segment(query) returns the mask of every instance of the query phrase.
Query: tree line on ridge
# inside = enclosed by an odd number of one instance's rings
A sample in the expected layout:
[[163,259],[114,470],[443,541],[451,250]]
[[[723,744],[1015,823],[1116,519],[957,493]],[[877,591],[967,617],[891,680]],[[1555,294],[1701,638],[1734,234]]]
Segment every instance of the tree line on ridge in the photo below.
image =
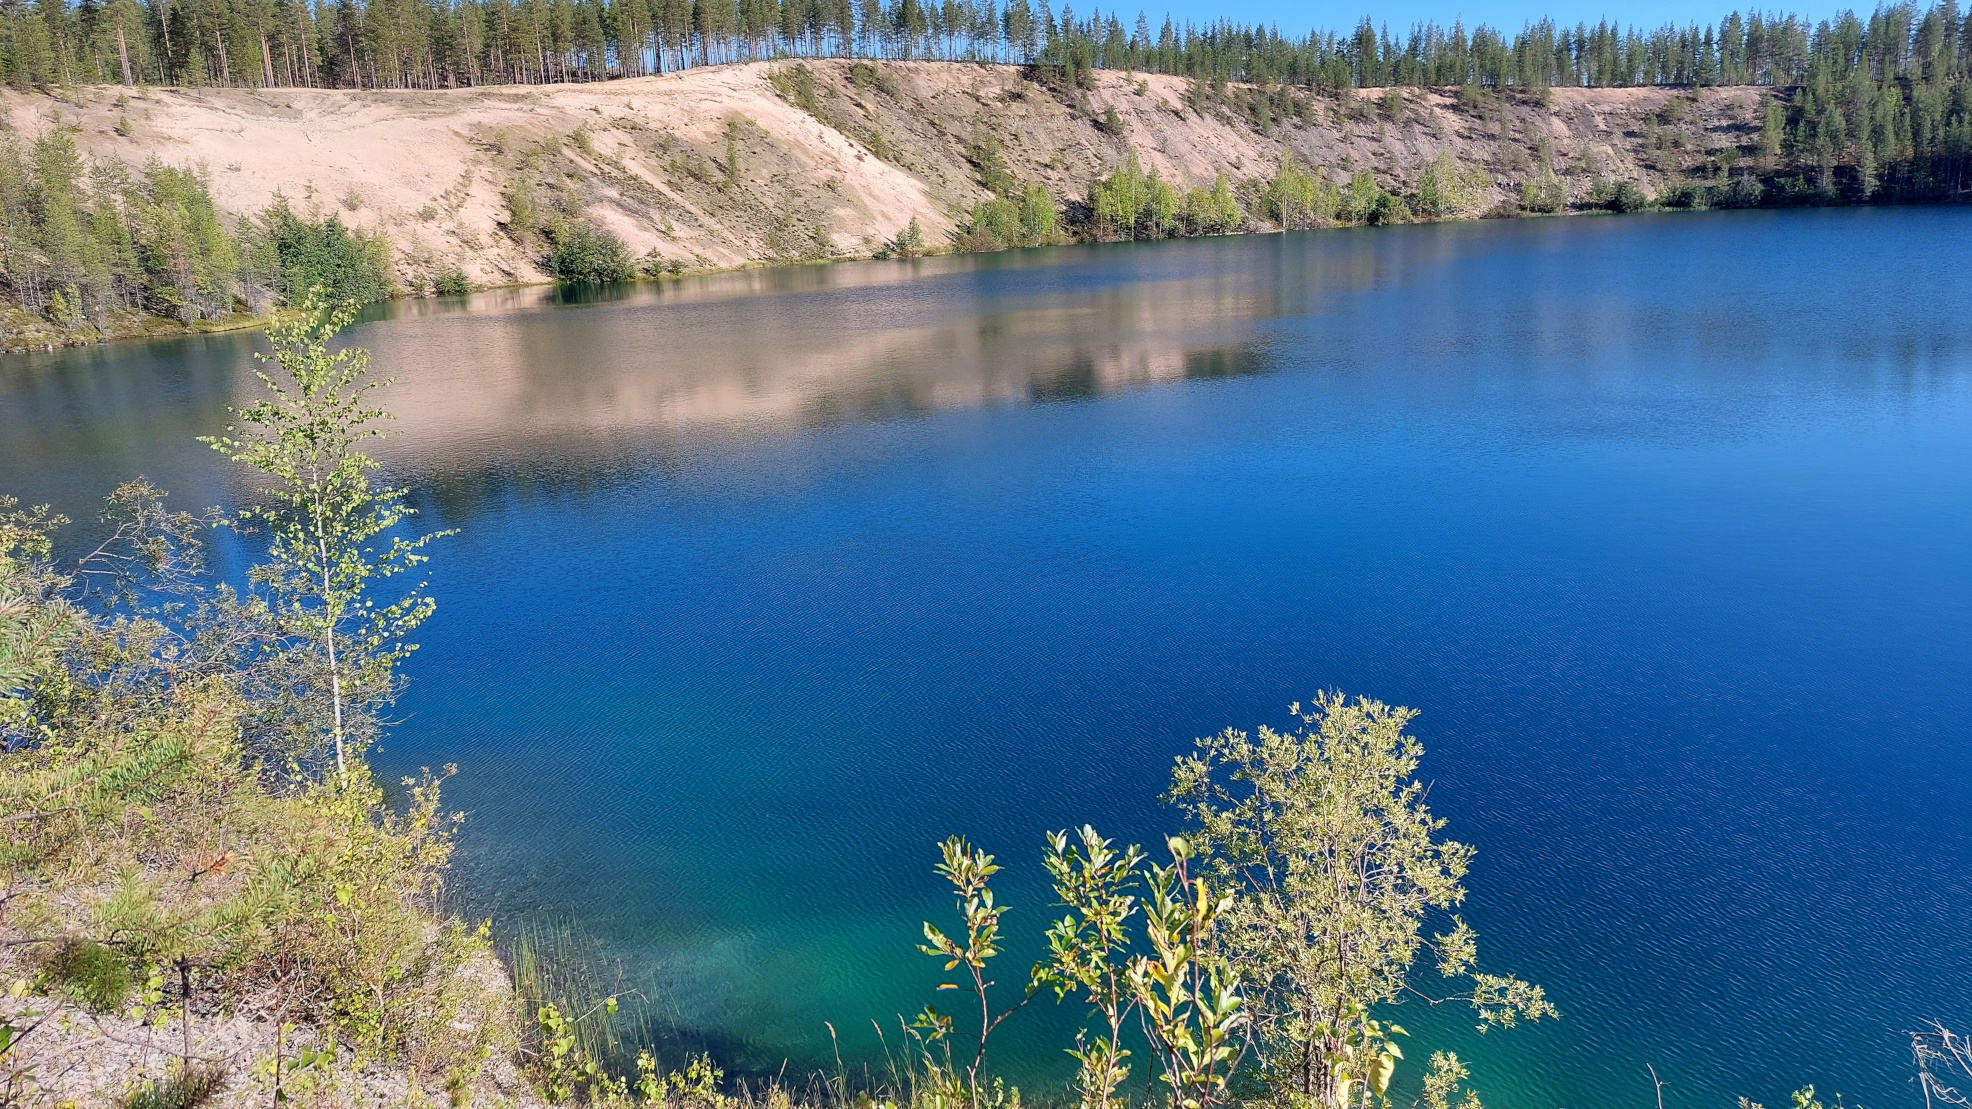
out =
[[1920,11],[1914,1],[1884,5],[1865,19],[1848,10],[1818,22],[1796,14],[1730,13],[1715,25],[1565,25],[1544,17],[1511,34],[1488,26],[1421,22],[1396,32],[1365,17],[1353,30],[1283,34],[1277,27],[1224,20],[1199,25],[1091,9],[1086,17],[1043,0],[332,0],[41,0],[0,9],[0,78],[17,87],[99,82],[244,87],[422,88],[591,81],[750,60],[833,57],[983,61],[1151,72],[1214,81],[1291,84],[1319,90],[1386,86],[1589,87],[1842,84],[1861,72],[1874,82],[1950,83],[1966,72],[1972,27],[1951,0]]

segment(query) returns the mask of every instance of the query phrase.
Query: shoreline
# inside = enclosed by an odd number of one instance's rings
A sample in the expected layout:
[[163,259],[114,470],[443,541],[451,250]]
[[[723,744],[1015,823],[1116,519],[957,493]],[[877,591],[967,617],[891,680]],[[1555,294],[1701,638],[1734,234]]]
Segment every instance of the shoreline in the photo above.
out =
[[[686,281],[750,273],[800,270],[874,261],[905,261],[995,254],[1073,246],[1104,246],[1346,230],[1384,229],[1440,224],[1461,224],[1493,221],[1586,218],[1649,214],[1696,214],[1704,212],[1765,212],[1842,209],[1919,208],[1950,208],[1966,206],[1961,200],[1767,205],[1741,208],[1715,207],[1674,208],[1653,206],[1633,213],[1594,209],[1559,212],[1488,213],[1468,217],[1418,220],[1389,224],[1341,224],[1304,228],[1260,228],[1209,235],[1175,235],[1156,238],[1120,239],[1077,239],[1062,242],[977,251],[940,247],[909,256],[854,255],[792,260],[750,260],[731,265],[655,275],[643,275],[621,282],[579,284],[548,280],[520,281],[474,288],[466,294],[430,295],[403,294],[361,305],[360,311],[408,303],[462,301],[481,294],[667,287]],[[176,326],[159,317],[143,316],[144,325],[107,334],[92,327],[93,337],[80,337],[71,331],[59,342],[37,341],[20,345],[0,337],[0,357],[120,344],[231,333],[264,329],[273,317],[238,314],[221,319]],[[27,314],[18,305],[0,309],[0,320]],[[0,321],[0,333],[14,330]]]

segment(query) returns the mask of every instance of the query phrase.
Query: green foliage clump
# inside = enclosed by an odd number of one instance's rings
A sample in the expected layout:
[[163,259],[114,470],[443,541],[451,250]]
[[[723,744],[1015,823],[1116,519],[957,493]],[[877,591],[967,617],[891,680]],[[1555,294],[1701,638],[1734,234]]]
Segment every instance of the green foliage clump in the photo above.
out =
[[388,241],[380,234],[368,235],[353,232],[334,214],[317,223],[295,213],[285,198],[279,198],[263,215],[267,239],[274,257],[278,290],[289,303],[300,303],[312,290],[319,289],[327,300],[336,303],[366,304],[388,298],[390,292]]
[[1013,198],[1020,190],[1008,166],[1000,143],[991,133],[982,130],[975,133],[965,152],[966,159],[974,167],[981,185],[998,198]]
[[574,223],[562,221],[550,228],[551,247],[547,259],[547,269],[559,281],[566,284],[604,284],[633,280],[637,274],[636,265],[627,247],[620,238],[608,230],[585,223]]
[[1633,182],[1626,180],[1599,181],[1592,187],[1589,197],[1589,204],[1617,213],[1631,213],[1644,210],[1651,206],[1650,198]]
[[1339,191],[1333,179],[1325,169],[1311,174],[1302,169],[1293,152],[1286,150],[1273,178],[1268,182],[1262,194],[1262,205],[1265,216],[1286,230],[1305,229],[1322,226],[1334,220],[1341,205]]
[[1430,1058],[1430,1068],[1423,1078],[1420,1102],[1425,1109],[1483,1109],[1476,1092],[1463,1086],[1469,1077],[1469,1068],[1461,1062],[1456,1053],[1434,1052]]
[[[201,571],[199,532],[214,519],[166,511],[157,490],[135,481],[111,496],[111,539],[78,571],[54,567],[48,535],[61,519],[0,500],[0,810],[8,814],[8,835],[0,845],[0,883],[9,891],[7,929],[50,952],[43,964],[79,998],[101,1008],[129,1002],[132,967],[147,969],[126,1017],[153,1027],[179,1024],[189,1049],[200,998],[257,995],[370,1060],[400,1060],[426,1073],[468,1072],[510,1036],[504,1003],[465,969],[491,953],[486,935],[443,917],[438,899],[456,817],[440,810],[441,774],[406,780],[401,807],[386,806],[384,791],[346,735],[375,734],[377,714],[399,687],[390,670],[409,648],[400,638],[431,606],[413,590],[402,602],[370,604],[367,583],[409,563],[420,540],[399,539],[380,555],[369,542],[401,520],[393,492],[370,489],[364,476],[372,465],[355,450],[376,413],[361,406],[361,352],[326,355],[326,343],[347,316],[314,308],[274,328],[278,373],[262,375],[275,397],[235,415],[257,434],[216,443],[269,481],[269,502],[250,517],[271,534],[271,562],[250,572],[244,589],[211,586]],[[178,1072],[187,1082],[151,1086],[142,1105],[196,1102],[191,1058]],[[333,744],[338,758],[330,774],[304,753]]]
[[1145,173],[1136,152],[1132,151],[1123,165],[1094,183],[1090,189],[1091,229],[1095,237],[1103,239],[1159,238],[1176,232],[1179,201],[1177,191],[1155,170]]
[[[1440,837],[1445,821],[1430,815],[1416,771],[1422,749],[1407,730],[1413,711],[1324,693],[1291,730],[1223,731],[1177,762],[1169,799],[1188,815],[1194,832],[1168,838],[1169,864],[1150,863],[1138,847],[1119,848],[1090,829],[1050,834],[1044,859],[1062,915],[1047,925],[1047,951],[1033,969],[1028,990],[1086,1004],[1088,1014],[1069,1054],[1079,1062],[1075,1086],[1081,1109],[1121,1109],[1133,1064],[1122,1030],[1134,1019],[1150,1056],[1160,1103],[1174,1109],[1206,1109],[1231,1100],[1235,1073],[1256,1102],[1341,1109],[1385,1106],[1408,1032],[1382,1012],[1409,995],[1470,1006],[1483,1027],[1505,1027],[1556,1015],[1541,989],[1520,979],[1477,971],[1475,932],[1455,915],[1444,933],[1425,937],[1427,915],[1452,911],[1461,901],[1472,848]],[[943,1104],[999,1105],[998,1084],[987,1081],[986,1052],[990,1035],[1026,1002],[995,1010],[989,964],[999,954],[1007,911],[994,897],[995,859],[957,836],[945,841],[937,871],[953,886],[965,927],[962,937],[925,922],[923,952],[942,960],[977,1021],[926,1008],[906,1030],[914,1039],[913,1083]],[[1417,1103],[1432,1109],[1480,1109],[1465,1065],[1451,1052],[1433,1052]],[[1440,981],[1461,983],[1463,991],[1433,997],[1411,972],[1428,949]],[[966,1054],[953,1059],[962,1034]]]
[[1461,166],[1449,151],[1443,151],[1429,163],[1420,177],[1417,189],[1417,207],[1425,216],[1435,219],[1465,218],[1479,214],[1492,184],[1490,176],[1479,166]]
[[542,217],[539,206],[536,201],[531,183],[522,177],[510,183],[503,193],[509,212],[507,224],[510,231],[517,235],[526,236],[540,229]]
[[468,295],[472,290],[471,281],[462,268],[453,265],[442,270],[434,277],[432,285],[434,295],[451,297]]
[[1186,191],[1180,210],[1178,223],[1183,233],[1194,235],[1227,234],[1244,227],[1245,217],[1232,193],[1227,177],[1222,173],[1217,175],[1211,189],[1197,188]]
[[1519,197],[1519,206],[1524,211],[1541,214],[1560,213],[1567,205],[1567,192],[1565,186],[1551,168],[1544,163],[1535,175],[1523,183]]
[[1341,191],[1339,217],[1346,222],[1384,225],[1408,222],[1412,216],[1408,207],[1399,196],[1385,191],[1370,171],[1364,170],[1353,175]]
[[894,99],[902,99],[902,90],[893,72],[887,67],[881,67],[861,61],[852,63],[848,72],[851,85],[859,89],[879,92]]
[[679,259],[666,259],[658,248],[652,247],[641,259],[638,266],[639,273],[643,276],[653,278],[668,276],[679,277],[685,273],[685,263]]
[[1036,184],[1027,186],[1014,197],[999,196],[976,204],[969,216],[955,230],[953,238],[955,249],[967,252],[993,251],[1012,248],[1047,245],[1061,240],[1059,208],[1044,187]]
[[128,958],[99,943],[83,938],[62,943],[54,952],[45,969],[48,978],[97,1012],[117,1012],[135,984]]
[[922,228],[918,220],[914,216],[907,226],[901,230],[895,237],[882,244],[874,253],[876,259],[914,259],[922,256],[927,248]]
[[[954,1061],[953,1050],[962,1022],[927,1005],[907,1030],[918,1047],[912,1082],[938,1101],[983,1106],[1018,1106],[1018,1091],[1009,1097],[997,1079],[987,1083],[986,1051],[990,1035],[1041,989],[1051,989],[1059,1002],[1077,994],[1097,1023],[1093,1039],[1085,1027],[1070,1054],[1080,1062],[1076,1084],[1084,1109],[1120,1109],[1129,1102],[1119,1092],[1131,1069],[1119,1034],[1129,1017],[1139,1018],[1169,1109],[1206,1109],[1222,1102],[1247,1045],[1248,1019],[1240,971],[1224,955],[1222,927],[1236,896],[1191,869],[1192,849],[1183,837],[1169,838],[1170,865],[1149,864],[1136,846],[1120,850],[1086,826],[1073,847],[1066,832],[1052,834],[1045,860],[1065,915],[1048,928],[1049,953],[1033,969],[1024,1000],[994,1013],[988,965],[999,953],[1001,921],[1007,909],[995,900],[989,881],[999,870],[992,857],[958,836],[945,840],[937,872],[953,886],[965,925],[963,940],[925,922],[922,952],[943,960],[946,973],[959,969],[961,981],[939,987],[971,992],[977,1001],[978,1022],[966,1031],[971,1060]],[[1142,912],[1141,940],[1129,920]]]
[[[359,762],[343,779],[277,793],[266,789],[240,747],[241,700],[222,675],[165,694],[163,676],[137,675],[161,691],[61,711],[59,689],[37,689],[41,744],[0,756],[0,799],[20,820],[0,866],[17,894],[11,923],[73,945],[78,925],[117,939],[102,944],[124,962],[176,967],[194,987],[223,977],[225,990],[266,989],[284,998],[290,1012],[311,1017],[360,1050],[389,1058],[457,1062],[476,1053],[475,1033],[499,1031],[492,1009],[457,974],[485,945],[485,939],[455,924],[436,924],[438,877],[450,850],[449,819],[438,811],[437,778],[411,783],[409,810],[400,816],[385,808],[381,789]],[[102,649],[111,628],[80,628],[71,649]],[[173,1019],[171,1009],[141,1005],[128,1014],[149,1024]],[[124,646],[119,670],[157,665]],[[63,668],[84,664],[66,650],[52,661]],[[181,1003],[176,1020],[191,1019]]]
[[1425,940],[1426,913],[1451,911],[1461,902],[1472,848],[1439,837],[1444,821],[1429,814],[1415,771],[1423,749],[1406,729],[1413,711],[1324,693],[1287,732],[1263,726],[1256,736],[1233,728],[1198,741],[1196,753],[1178,760],[1170,798],[1192,817],[1197,844],[1211,855],[1214,875],[1242,891],[1227,915],[1226,942],[1233,964],[1246,970],[1261,1039],[1259,1079],[1282,1096],[1328,1106],[1351,1103],[1350,1091],[1387,1084],[1400,1028],[1378,1022],[1372,1012],[1413,989],[1410,969],[1428,946],[1442,980],[1469,982],[1469,990],[1443,998],[1471,1005],[1484,1025],[1506,1026],[1555,1014],[1541,989],[1515,978],[1476,972],[1476,935],[1454,915],[1449,930]]
[[769,79],[772,86],[782,97],[801,107],[811,115],[820,116],[822,111],[813,70],[804,63],[798,63],[790,69],[776,69],[770,72]]
[[1093,184],[1090,194],[1090,232],[1099,239],[1161,238],[1176,235],[1224,234],[1244,226],[1245,217],[1224,174],[1219,174],[1211,188],[1195,188],[1181,192],[1163,179],[1156,169],[1146,173],[1134,151],[1121,167]]
[[68,132],[53,129],[24,146],[11,135],[0,142],[0,281],[20,306],[64,328],[105,330],[111,311],[138,310],[186,323],[228,315],[243,289],[242,255],[235,237],[223,224],[202,176],[152,160],[139,173],[114,160],[86,168]]
[[1664,190],[1660,195],[1658,202],[1661,207],[1675,209],[1704,209],[1712,206],[1711,190],[1703,185],[1691,182],[1680,182]]

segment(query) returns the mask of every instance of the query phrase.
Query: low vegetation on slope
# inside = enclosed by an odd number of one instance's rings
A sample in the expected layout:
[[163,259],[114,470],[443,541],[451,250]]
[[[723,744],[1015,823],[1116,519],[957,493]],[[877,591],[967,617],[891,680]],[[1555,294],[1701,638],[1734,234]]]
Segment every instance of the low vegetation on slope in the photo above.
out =
[[[1952,8],[1884,7],[1867,20],[1729,17],[1716,27],[1650,33],[1532,24],[1519,40],[1422,28],[1406,43],[1371,33],[1288,41],[1268,33],[1131,31],[1108,23],[1042,20],[900,4],[836,24],[770,19],[743,5],[736,22],[670,27],[663,13],[624,0],[598,7],[591,40],[548,20],[527,61],[492,38],[441,43],[385,31],[357,5],[328,31],[305,12],[274,28],[226,5],[79,9],[1,15],[0,76],[54,94],[10,97],[18,144],[0,153],[0,264],[13,309],[0,314],[0,345],[16,348],[263,316],[268,305],[317,283],[358,299],[539,280],[604,281],[749,264],[1521,213],[1961,200],[1972,185],[1972,36]],[[127,52],[134,80],[261,89],[190,96],[58,82],[119,77]],[[524,94],[485,88],[381,96],[312,88],[542,82]],[[747,57],[777,60],[638,78],[648,68]],[[585,28],[583,0],[529,0]],[[466,27],[489,14],[464,2],[433,17]],[[460,42],[491,54],[442,58]]]
[[279,198],[257,221],[235,218],[218,210],[202,172],[152,159],[137,169],[117,159],[85,163],[70,131],[51,128],[27,143],[9,135],[0,141],[0,278],[13,305],[0,315],[0,346],[16,349],[153,332],[167,326],[223,325],[238,318],[262,317],[272,305],[319,287],[337,298],[368,302],[392,293],[387,244],[380,238],[353,233],[336,218],[306,219]]
[[[273,396],[237,412],[240,430],[214,444],[258,471],[268,498],[230,526],[256,528],[269,550],[243,591],[211,584],[199,559],[199,533],[221,520],[168,511],[159,491],[133,481],[109,498],[106,539],[67,571],[50,561],[59,517],[0,501],[0,809],[8,831],[0,866],[0,967],[16,982],[0,1018],[0,1105],[126,1099],[132,1105],[189,1105],[225,1086],[251,1082],[277,1098],[293,1074],[345,1054],[399,1064],[466,1088],[490,1056],[512,1051],[509,1005],[474,966],[490,959],[487,939],[437,911],[452,819],[440,811],[438,777],[406,783],[407,801],[391,809],[360,755],[397,688],[393,664],[408,648],[402,638],[431,607],[415,590],[371,604],[381,581],[416,564],[418,540],[371,544],[405,514],[396,492],[370,484],[370,463],[354,449],[369,426],[361,352],[328,353],[324,344],[341,320],[309,305],[274,328]],[[42,1051],[84,1021],[102,1031],[95,1050],[77,1055]],[[92,1080],[121,1045],[134,1059],[104,1087]]]

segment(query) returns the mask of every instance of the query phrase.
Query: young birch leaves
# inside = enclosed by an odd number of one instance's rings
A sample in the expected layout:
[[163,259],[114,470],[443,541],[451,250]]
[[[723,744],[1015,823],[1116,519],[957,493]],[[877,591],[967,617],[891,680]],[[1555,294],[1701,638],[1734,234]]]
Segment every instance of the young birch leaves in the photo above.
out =
[[420,549],[445,531],[409,539],[389,533],[414,510],[404,504],[404,489],[374,486],[369,475],[380,466],[360,446],[382,434],[377,425],[388,413],[366,405],[367,393],[389,382],[368,377],[368,352],[354,347],[330,351],[329,340],[354,317],[352,306],[329,307],[312,292],[296,310],[279,315],[268,330],[274,353],[258,357],[273,368],[255,372],[271,395],[233,412],[237,424],[205,443],[265,476],[264,502],[239,514],[236,527],[264,529],[268,540],[267,562],[254,570],[254,581],[266,588],[284,636],[314,648],[326,690],[327,724],[339,783],[348,781],[351,706],[371,706],[391,698],[394,664],[415,648],[404,640],[433,610],[435,602],[420,593],[421,583],[396,600],[380,603],[372,594],[377,581],[411,570],[426,560]]
[[1080,993],[1102,1026],[1092,1042],[1084,1029],[1070,1053],[1079,1061],[1077,1084],[1082,1109],[1111,1109],[1121,1103],[1115,1092],[1129,1074],[1129,1051],[1120,1046],[1121,1031],[1136,997],[1129,976],[1129,919],[1137,910],[1137,898],[1128,891],[1136,887],[1142,852],[1135,846],[1119,851],[1086,824],[1079,832],[1080,846],[1070,846],[1067,831],[1051,833],[1045,863],[1054,882],[1058,903],[1069,911],[1048,929],[1049,954],[1032,970],[1034,986],[1053,988],[1058,1003],[1072,993]]
[[1233,1039],[1248,1023],[1238,973],[1219,948],[1220,924],[1237,902],[1233,894],[1215,892],[1206,878],[1190,876],[1191,846],[1181,837],[1167,840],[1173,861],[1167,866],[1152,864],[1147,875],[1148,895],[1145,899],[1146,935],[1153,952],[1132,962],[1128,977],[1144,1018],[1144,1030],[1158,1055],[1164,1081],[1174,1109],[1207,1109],[1224,1099],[1227,1082],[1244,1051]]
[[[1031,991],[1017,1006],[994,1017],[989,1006],[989,989],[994,983],[985,978],[986,962],[998,954],[999,920],[1006,910],[996,902],[988,881],[999,870],[991,855],[973,847],[961,837],[951,836],[941,844],[943,860],[935,869],[956,888],[967,932],[963,946],[926,921],[922,927],[927,943],[919,946],[925,954],[946,959],[944,969],[947,973],[963,966],[979,1005],[980,1022],[976,1057],[966,1070],[966,1091],[973,1109],[979,1109],[987,1040],[992,1032],[1031,997]],[[952,1034],[953,1021],[928,1006],[918,1018],[917,1027],[928,1032],[927,1040],[936,1041]],[[961,989],[958,983],[943,983],[939,989]],[[948,1045],[946,1077],[950,1078]]]
[[1232,729],[1198,742],[1197,752],[1177,762],[1171,799],[1188,811],[1222,881],[1238,883],[1244,894],[1226,919],[1228,952],[1253,985],[1256,1024],[1262,1039],[1263,1080],[1278,1094],[1325,1107],[1369,1103],[1399,1056],[1388,1037],[1396,1031],[1369,1018],[1373,1007],[1424,993],[1410,981],[1413,965],[1424,947],[1434,948],[1441,977],[1468,981],[1470,991],[1453,996],[1473,1006],[1483,1028],[1556,1015],[1540,988],[1515,978],[1475,973],[1476,943],[1472,930],[1453,915],[1450,930],[1427,941],[1422,932],[1428,913],[1448,913],[1462,902],[1472,848],[1439,837],[1444,825],[1425,805],[1425,785],[1414,776],[1423,749],[1406,730],[1414,711],[1325,693],[1300,718],[1300,728],[1286,732],[1262,727],[1257,737]]

